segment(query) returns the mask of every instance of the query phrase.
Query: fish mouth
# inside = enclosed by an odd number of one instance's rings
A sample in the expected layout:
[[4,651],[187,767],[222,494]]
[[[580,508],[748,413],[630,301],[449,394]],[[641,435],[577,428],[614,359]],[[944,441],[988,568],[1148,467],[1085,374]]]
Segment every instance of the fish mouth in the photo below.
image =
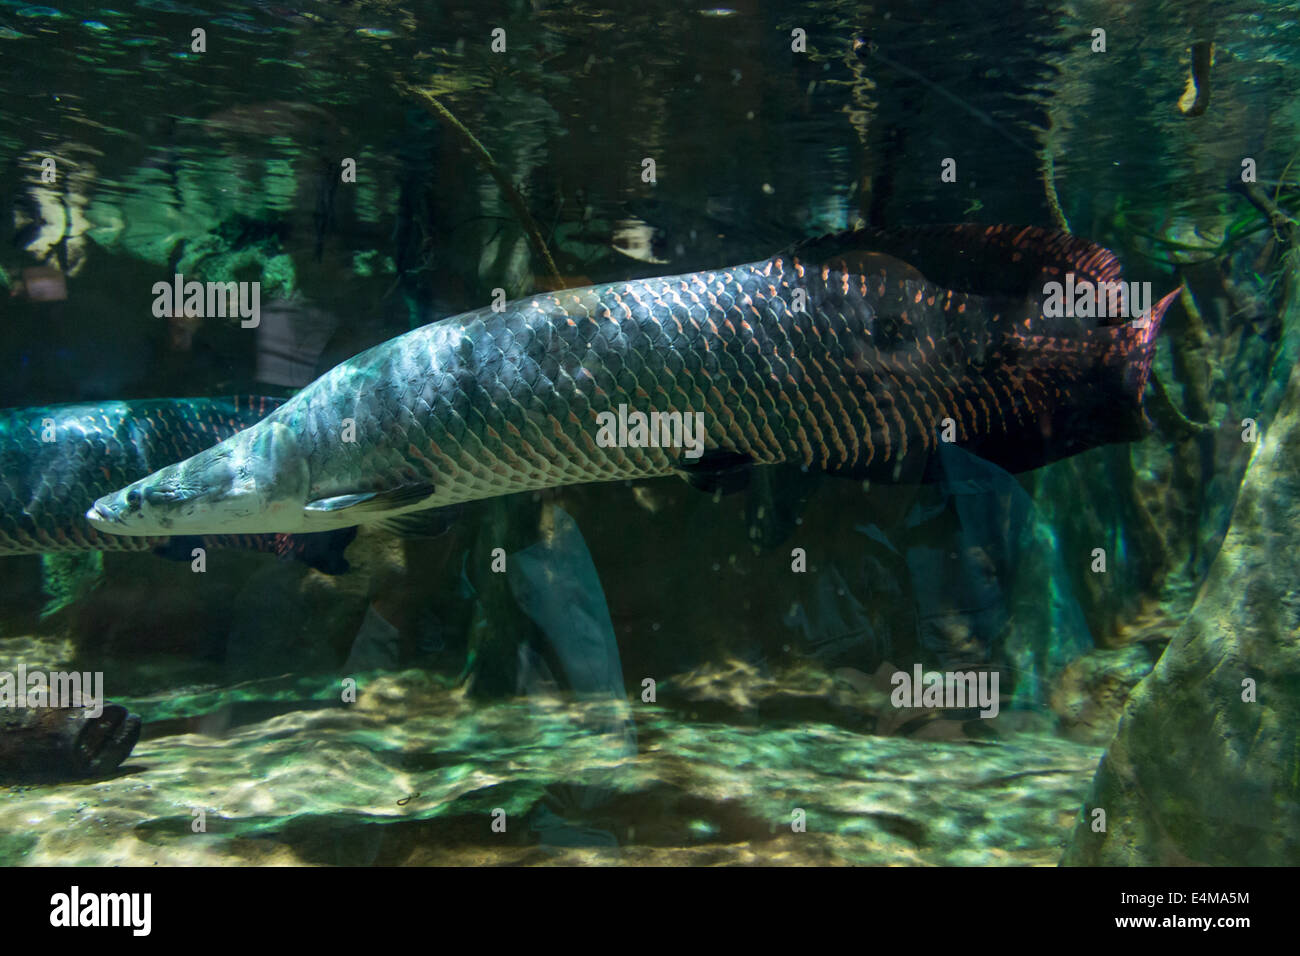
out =
[[102,774],[113,770],[123,762],[138,742],[142,723],[141,718],[120,705],[110,704],[103,708],[103,713],[97,718],[87,720],[76,741],[76,756],[79,767],[86,772],[93,774]]
[[121,517],[116,513],[103,505],[102,500],[95,502],[85,514],[86,520],[96,527],[102,527],[115,525],[119,526],[124,523]]

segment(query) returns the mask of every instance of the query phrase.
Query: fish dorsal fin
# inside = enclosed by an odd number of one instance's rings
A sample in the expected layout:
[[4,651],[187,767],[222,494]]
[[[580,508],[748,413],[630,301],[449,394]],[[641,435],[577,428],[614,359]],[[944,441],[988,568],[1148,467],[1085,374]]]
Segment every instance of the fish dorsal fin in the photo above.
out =
[[433,495],[435,491],[434,485],[427,483],[416,483],[385,490],[347,493],[311,501],[304,506],[304,514],[308,519],[328,516],[354,518],[360,523],[381,515],[419,504]]
[[[872,229],[850,230],[800,242],[789,253],[803,262],[830,265],[841,260],[854,272],[880,271],[880,266],[872,257],[893,257],[937,286],[957,292],[1017,297],[1041,295],[1044,282],[1061,281],[1072,271],[1078,279],[1100,282],[1118,279],[1121,264],[1110,251],[1067,233],[1031,226],[963,224],[878,230]],[[905,273],[898,278],[916,278]]]

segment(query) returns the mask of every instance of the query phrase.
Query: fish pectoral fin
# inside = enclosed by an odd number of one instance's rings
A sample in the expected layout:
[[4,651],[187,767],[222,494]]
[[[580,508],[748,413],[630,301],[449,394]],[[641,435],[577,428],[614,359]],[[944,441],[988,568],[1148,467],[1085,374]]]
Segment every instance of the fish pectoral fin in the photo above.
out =
[[751,456],[723,449],[710,449],[700,459],[690,462],[679,463],[678,472],[693,488],[710,493],[718,492],[729,494],[742,490],[748,485],[754,461]]
[[404,538],[436,538],[447,531],[456,524],[464,511],[464,506],[455,504],[425,510],[405,513],[379,522],[378,527]]
[[336,517],[346,513],[347,517],[363,521],[367,516],[378,515],[417,505],[434,494],[435,488],[431,483],[417,483],[375,492],[361,492],[333,496],[312,501],[303,506],[306,518],[330,516]]

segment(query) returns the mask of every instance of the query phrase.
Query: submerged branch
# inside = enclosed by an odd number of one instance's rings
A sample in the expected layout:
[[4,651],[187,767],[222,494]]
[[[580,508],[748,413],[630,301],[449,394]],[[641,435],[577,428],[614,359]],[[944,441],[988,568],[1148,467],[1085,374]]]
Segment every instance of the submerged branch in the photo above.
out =
[[1054,225],[1063,232],[1070,232],[1070,228],[1061,206],[1055,183],[1054,158],[1053,149],[1049,146],[1043,150],[1043,162],[1042,171],[1046,198]]
[[1163,431],[1171,432],[1180,438],[1191,438],[1207,433],[1212,426],[1192,420],[1177,407],[1153,368],[1149,381],[1151,391],[1146,408],[1150,417]]
[[1265,215],[1277,235],[1289,246],[1295,246],[1295,220],[1282,208],[1256,183],[1236,183],[1239,189],[1254,206]]
[[540,229],[518,192],[483,144],[429,91],[405,86],[404,91],[421,99],[435,115],[447,125],[470,150],[498,185],[504,197],[515,213],[534,251],[543,262],[560,290],[567,287],[541,234]]

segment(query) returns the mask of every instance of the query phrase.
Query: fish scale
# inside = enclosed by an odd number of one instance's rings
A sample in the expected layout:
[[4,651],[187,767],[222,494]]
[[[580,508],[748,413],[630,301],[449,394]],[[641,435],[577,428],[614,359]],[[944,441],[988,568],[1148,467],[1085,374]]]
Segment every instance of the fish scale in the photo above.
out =
[[[960,226],[841,234],[807,242],[772,258],[731,268],[548,293],[444,320],[383,343],[332,369],[235,441],[247,456],[257,436],[282,425],[307,465],[305,500],[314,528],[370,522],[398,513],[572,483],[649,478],[708,466],[675,447],[599,447],[597,415],[607,411],[704,413],[705,450],[768,465],[784,462],[861,479],[919,480],[948,420],[958,444],[1015,472],[1107,442],[1132,440],[1144,433],[1140,404],[1167,295],[1144,325],[1043,315],[1044,283],[1074,272],[1082,281],[1112,281],[1120,272],[1110,252],[1074,237],[1031,227]],[[165,471],[152,479],[155,487],[188,488],[193,481]],[[356,442],[341,440],[347,418],[355,421]],[[282,517],[274,530],[295,530],[294,517]],[[418,502],[400,498],[403,489],[422,489]],[[384,499],[359,507],[351,495]]]
[[[1078,382],[1126,371],[1129,354],[1108,344],[1131,336],[1125,327],[1082,329],[1069,339],[1028,334],[1015,323],[1036,318],[1041,286],[1020,297],[955,292],[924,280],[854,275],[841,257],[820,263],[796,253],[722,271],[618,283],[532,297],[497,313],[487,308],[405,335],[337,368],[273,416],[299,430],[302,422],[337,422],[338,408],[356,404],[359,434],[371,433],[352,448],[328,439],[315,442],[311,457],[312,498],[395,487],[417,475],[435,485],[437,504],[581,481],[652,477],[670,473],[684,464],[680,449],[595,447],[596,415],[625,404],[629,410],[704,412],[708,447],[736,451],[762,463],[790,462],[828,471],[882,475],[911,454],[933,451],[942,419],[952,418],[959,443],[978,444],[978,436],[1033,429],[1052,414]],[[1113,257],[1090,247],[1077,260],[1079,273],[1098,280],[1110,274]],[[412,383],[370,406],[365,399],[375,381]],[[808,293],[804,312],[792,307],[796,289]],[[403,425],[390,436],[384,423]],[[1047,235],[1033,229],[1025,241]],[[403,455],[400,441],[416,450]]]

